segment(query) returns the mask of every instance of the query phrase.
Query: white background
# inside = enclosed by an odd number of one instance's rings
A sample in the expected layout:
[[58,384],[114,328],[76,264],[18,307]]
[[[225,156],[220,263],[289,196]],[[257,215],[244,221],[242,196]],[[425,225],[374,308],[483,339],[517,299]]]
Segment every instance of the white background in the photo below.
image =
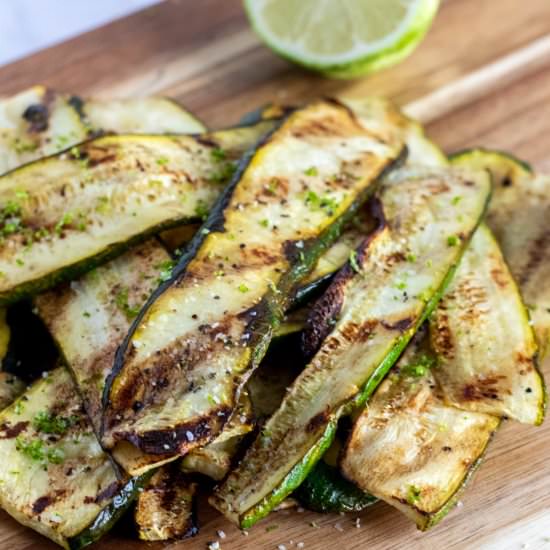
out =
[[43,48],[54,44],[128,14],[156,3],[161,0],[0,0],[0,66]]

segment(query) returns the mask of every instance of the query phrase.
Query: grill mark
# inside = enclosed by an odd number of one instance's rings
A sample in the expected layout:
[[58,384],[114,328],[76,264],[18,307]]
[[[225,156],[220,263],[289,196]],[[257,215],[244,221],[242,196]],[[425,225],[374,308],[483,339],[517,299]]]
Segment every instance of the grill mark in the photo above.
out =
[[26,429],[29,424],[29,421],[22,421],[12,425],[8,423],[4,423],[0,428],[1,436],[0,434],[0,439],[4,440],[7,439],[11,439],[16,437],[22,433]]
[[502,288],[506,288],[508,284],[508,279],[504,270],[500,267],[496,267],[491,269],[490,273],[491,277],[498,287]]
[[114,147],[102,147],[98,145],[94,144],[89,146],[83,151],[79,152],[79,159],[86,158],[88,163],[88,167],[95,167],[101,164],[115,161],[117,157],[116,151]]
[[95,496],[94,503],[99,504],[105,500],[112,498],[119,490],[119,481],[114,481],[109,485],[102,491]]
[[305,428],[307,433],[313,433],[320,427],[324,425],[327,421],[329,417],[328,411],[322,411],[310,419]]
[[306,357],[312,357],[319,349],[323,341],[330,333],[343,306],[344,300],[344,289],[346,278],[340,276],[339,280],[335,280],[315,304],[308,317],[304,331],[302,335],[302,351]]
[[[211,434],[219,432],[228,420],[232,411],[231,407],[225,405],[214,409],[210,415],[178,426],[147,432],[140,434],[126,432],[113,434],[116,439],[126,439],[146,453],[160,455],[179,454],[183,455],[195,448],[203,445],[210,440]],[[188,433],[192,434],[192,439],[188,439]]]
[[450,328],[449,316],[440,309],[438,316],[437,314],[436,328],[432,341],[435,349],[438,354],[451,361],[455,356],[455,349],[452,332]]
[[547,254],[548,244],[550,241],[550,229],[547,229],[534,241],[527,254],[528,259],[527,263],[523,266],[518,275],[518,279],[520,286],[524,286],[529,280],[534,271],[543,263]]
[[400,332],[403,332],[410,328],[413,323],[414,319],[409,317],[398,320],[392,323],[384,321],[380,321],[383,327],[389,330],[396,330]]
[[49,126],[49,121],[50,113],[47,105],[40,103],[34,104],[28,106],[23,113],[22,116],[29,124],[29,131],[32,133],[38,133],[46,131]]
[[493,377],[481,378],[478,377],[470,383],[464,385],[461,394],[465,401],[480,401],[486,399],[498,400],[501,401],[502,399],[499,395],[500,389],[497,385],[508,377],[504,375],[491,376]]
[[33,502],[32,508],[32,512],[37,515],[39,515],[49,506],[54,502],[54,498],[50,495],[46,495],[41,497],[40,497]]

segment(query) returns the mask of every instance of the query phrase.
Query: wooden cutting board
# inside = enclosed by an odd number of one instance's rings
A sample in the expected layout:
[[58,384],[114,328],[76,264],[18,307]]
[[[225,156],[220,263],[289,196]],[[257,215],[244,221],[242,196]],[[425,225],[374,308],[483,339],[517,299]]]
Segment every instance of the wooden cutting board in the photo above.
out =
[[[263,47],[249,30],[238,0],[169,1],[38,53],[0,69],[0,95],[11,94],[38,82],[66,91],[104,97],[164,94],[177,98],[212,127],[232,124],[256,106],[272,101],[294,103],[325,95],[344,94],[355,97],[376,93],[389,96],[426,122],[429,135],[447,151],[480,145],[507,150],[532,163],[536,169],[550,171],[550,0],[446,0],[430,33],[418,50],[400,66],[366,79],[349,82],[326,80],[290,66]],[[275,513],[244,535],[204,504],[199,507],[201,533],[194,539],[168,545],[140,543],[119,532],[103,539],[96,547],[108,550],[148,548],[205,549],[209,541],[219,540],[223,549],[276,549],[280,544],[291,550],[301,541],[306,549],[466,549],[550,549],[550,421],[538,429],[509,423],[497,435],[480,470],[460,506],[434,530],[422,535],[400,513],[381,503],[359,515],[360,527],[356,528],[356,515],[329,516],[293,511]],[[57,547],[0,512],[0,549],[48,549]],[[216,530],[223,530],[227,537],[219,539]],[[546,361],[546,375],[550,377],[550,361]]]

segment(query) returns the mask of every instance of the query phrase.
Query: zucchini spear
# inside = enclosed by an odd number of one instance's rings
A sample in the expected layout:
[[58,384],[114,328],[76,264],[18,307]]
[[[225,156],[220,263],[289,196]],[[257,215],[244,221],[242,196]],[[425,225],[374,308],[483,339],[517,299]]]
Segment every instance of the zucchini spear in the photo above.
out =
[[211,440],[218,434],[233,411],[242,386],[261,359],[290,299],[294,287],[314,266],[317,259],[338,236],[343,226],[355,213],[360,204],[373,192],[379,177],[397,161],[402,151],[402,143],[386,142],[362,128],[347,109],[333,102],[319,102],[290,114],[260,147],[243,161],[241,168],[212,211],[207,221],[174,271],[172,279],[160,287],[136,320],[127,339],[119,350],[104,396],[104,443],[111,447],[117,440],[127,440],[149,453],[186,452]]
[[26,165],[0,177],[0,229],[3,239],[0,255],[0,303],[12,302],[51,287],[59,282],[73,278],[118,255],[135,243],[164,228],[200,219],[219,195],[222,187],[232,173],[233,163],[271,127],[273,123],[265,122],[255,127],[233,129],[200,136],[111,136],[101,137],[74,147],[70,150]]
[[489,229],[483,224],[476,232],[453,281],[430,320],[430,332],[431,346],[437,358],[437,367],[432,370],[447,403],[460,409],[491,414],[537,425],[543,421],[546,401],[544,382],[538,366],[535,336],[519,292],[497,244]]
[[501,247],[502,252],[519,287],[524,300],[528,308],[538,342],[540,356],[544,357],[550,348],[550,226],[549,222],[550,204],[550,176],[533,173],[528,165],[505,153],[481,149],[475,149],[455,154],[451,158],[454,165],[490,170],[493,177],[494,191],[487,218],[487,222]]
[[68,371],[60,367],[37,381],[18,399],[0,414],[0,454],[2,458],[0,465],[0,506],[20,522],[50,538],[65,548],[78,549],[96,540],[111,527],[132,502],[143,479],[133,479],[125,483],[119,479],[108,455],[103,452],[84,412]]
[[454,505],[465,486],[480,463],[493,434],[501,423],[497,417],[479,412],[460,410],[445,403],[433,374],[437,367],[429,368],[436,363],[426,350],[426,337],[416,342],[412,342],[403,356],[382,383],[357,420],[343,452],[340,466],[344,476],[362,490],[385,501],[398,509],[414,521],[420,529],[425,530],[439,522]]
[[[219,488],[211,500],[212,504],[241,527],[248,527],[266,515],[304,480],[309,471],[331,443],[339,417],[365,402],[400,354],[416,330],[437,304],[459,261],[463,251],[484,213],[490,190],[490,182],[487,173],[457,172],[449,169],[401,169],[387,179],[381,193],[381,199],[389,225],[382,227],[358,249],[314,308],[310,317],[310,331],[306,341],[310,350],[316,353],[311,362],[294,382],[282,403],[239,465]],[[453,205],[455,195],[463,196],[460,209]]]

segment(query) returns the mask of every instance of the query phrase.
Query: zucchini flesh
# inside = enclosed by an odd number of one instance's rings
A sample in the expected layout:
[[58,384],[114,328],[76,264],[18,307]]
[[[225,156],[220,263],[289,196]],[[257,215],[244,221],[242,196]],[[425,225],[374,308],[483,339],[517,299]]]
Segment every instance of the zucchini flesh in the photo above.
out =
[[0,505],[19,522],[50,538],[64,547],[69,547],[69,539],[76,536],[88,527],[104,509],[115,499],[121,485],[109,458],[102,450],[84,413],[69,373],[64,368],[57,368],[46,377],[40,379],[18,399],[0,414],[0,453],[3,458],[0,468]]
[[[104,442],[108,447],[123,438],[150,453],[174,452],[185,453],[213,439],[220,431],[235,407],[240,389],[261,359],[289,301],[293,288],[313,267],[319,256],[338,237],[344,223],[354,215],[362,201],[375,190],[378,178],[400,157],[401,143],[386,143],[373,134],[362,129],[348,110],[336,103],[318,102],[291,114],[254,153],[243,160],[241,170],[221,198],[175,270],[173,279],[162,286],[145,307],[136,321],[126,342],[120,349],[104,397]],[[151,385],[149,380],[161,380],[161,384]]]
[[[244,458],[211,499],[211,503],[237,524],[248,527],[264,516],[301,483],[331,442],[339,417],[365,402],[423,321],[436,305],[485,209],[490,191],[488,174],[438,169],[404,168],[387,178],[380,195],[389,226],[383,226],[361,246],[353,259],[340,273],[311,312],[308,348],[317,352],[310,363],[294,382],[282,403]],[[463,197],[460,212],[453,213],[453,199],[458,193]]]
[[24,392],[26,387],[25,383],[16,376],[7,372],[0,371],[0,411],[4,409],[8,406],[20,395]]
[[438,167],[447,165],[448,161],[444,153],[432,142],[426,138],[423,128],[419,123],[408,117],[390,100],[378,97],[370,97],[359,99],[342,98],[343,102],[353,110],[360,121],[366,128],[384,135],[386,139],[393,139],[398,138],[406,143],[408,151],[407,164],[412,165],[417,165]]
[[104,101],[98,100],[92,100],[78,101],[78,106],[86,125],[95,133],[140,134],[154,134],[203,133],[207,130],[199,120],[174,101],[161,97],[146,97],[129,99]]
[[437,366],[433,372],[448,403],[458,408],[502,416],[531,424],[540,424],[544,418],[545,402],[544,382],[538,369],[536,340],[528,316],[513,278],[489,229],[483,224],[476,232],[453,281],[431,318],[430,333],[432,348],[437,356]]
[[198,531],[195,520],[194,499],[198,484],[190,480],[180,471],[177,465],[172,464],[162,467],[154,473],[149,483],[139,495],[134,514],[134,518],[137,525],[140,539],[147,541],[163,541],[173,539],[179,539],[195,535]]
[[88,130],[81,120],[77,111],[66,97],[42,86],[35,86],[16,95],[0,101],[0,175],[24,164],[65,149],[88,138]]
[[401,359],[380,386],[355,423],[343,453],[340,466],[343,475],[361,489],[397,508],[415,522],[420,529],[424,530],[436,524],[456,503],[459,495],[479,464],[487,446],[499,425],[499,418],[485,413],[460,410],[445,403],[429,366],[434,361],[422,350],[425,340],[409,346]]
[[[35,303],[38,313],[58,345],[65,362],[71,370],[77,387],[82,397],[86,411],[97,435],[100,429],[102,408],[101,398],[105,380],[112,367],[116,350],[122,341],[139,309],[147,298],[163,279],[169,276],[174,263],[166,250],[154,239],[140,245],[75,281],[62,285],[35,298]],[[174,455],[158,456],[148,456],[128,443],[122,442],[113,449],[113,457],[130,475],[139,475],[164,463],[176,459]]]
[[480,149],[458,153],[452,157],[453,164],[489,170],[493,176],[494,186],[493,196],[488,213],[487,222],[501,247],[503,255],[518,285],[525,303],[528,308],[539,346],[539,353],[542,358],[550,351],[550,227],[548,223],[550,212],[550,176],[532,174],[529,166],[505,153]]
[[243,392],[240,396],[239,404],[233,415],[217,438],[203,447],[195,449],[183,457],[181,461],[181,469],[185,472],[200,473],[218,481],[224,478],[228,472],[245,436],[255,428],[255,421],[252,409],[252,404],[247,392]]
[[108,136],[89,141],[62,153],[28,164],[0,177],[1,228],[4,242],[0,256],[0,303],[7,303],[48,288],[61,281],[72,278],[121,253],[131,245],[164,228],[200,219],[203,210],[210,206],[231,174],[233,162],[271,127],[269,122],[253,127],[230,130],[199,136]]

